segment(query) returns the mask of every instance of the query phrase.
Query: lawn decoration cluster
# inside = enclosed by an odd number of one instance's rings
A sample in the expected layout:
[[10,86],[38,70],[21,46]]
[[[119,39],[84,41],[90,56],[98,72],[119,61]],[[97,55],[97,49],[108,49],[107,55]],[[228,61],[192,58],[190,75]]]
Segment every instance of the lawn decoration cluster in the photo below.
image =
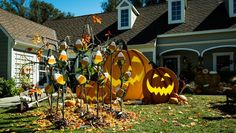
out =
[[[161,103],[170,101],[172,103],[187,103],[186,99],[178,95],[178,83],[176,75],[170,70],[166,68],[153,68],[148,59],[140,52],[136,50],[129,50],[125,44],[117,46],[116,41],[108,39],[111,33],[104,35],[107,36],[107,40],[103,43],[94,35],[92,27],[102,22],[101,18],[92,15],[92,20],[94,23],[87,24],[81,37],[74,42],[71,41],[70,37],[65,37],[65,39],[60,41],[51,39],[40,35],[35,35],[32,39],[34,43],[39,45],[42,44],[42,48],[35,50],[29,47],[27,50],[32,52],[36,52],[39,62],[35,62],[31,61],[22,67],[22,75],[30,78],[30,73],[32,70],[28,68],[28,64],[44,64],[47,78],[47,82],[45,84],[45,91],[48,97],[49,110],[44,112],[45,118],[52,123],[58,128],[63,128],[68,127],[72,128],[79,127],[83,124],[93,126],[101,126],[114,125],[111,120],[107,121],[105,119],[109,118],[120,119],[127,122],[136,115],[131,112],[124,112],[123,101],[126,100],[140,100],[144,99],[144,103]],[[37,102],[38,100],[38,94],[42,94],[42,90],[35,86],[28,87],[31,96],[34,95]],[[27,98],[21,97],[22,104],[27,104]],[[119,106],[113,107],[115,102]],[[56,100],[53,99],[56,93]]]

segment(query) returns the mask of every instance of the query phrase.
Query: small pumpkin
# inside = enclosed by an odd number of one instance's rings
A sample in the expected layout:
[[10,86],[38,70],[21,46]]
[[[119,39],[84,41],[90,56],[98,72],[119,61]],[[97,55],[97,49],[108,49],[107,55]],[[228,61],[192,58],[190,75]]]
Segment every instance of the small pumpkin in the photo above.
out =
[[144,97],[143,101],[146,103],[161,103],[168,102],[169,99],[171,94],[173,93],[177,93],[179,87],[177,77],[174,72],[167,68],[163,67],[158,67],[160,68],[155,68],[153,69],[148,72],[147,73],[143,81],[143,91]]
[[[89,103],[97,103],[97,83],[94,81],[90,81],[89,83],[85,85],[85,89],[87,93],[87,98]],[[110,103],[110,93],[109,86],[102,88],[102,86],[100,86],[99,91],[99,99],[100,103],[102,100],[102,89],[104,89],[104,94],[103,98],[105,103]],[[80,85],[76,87],[76,93],[78,98],[83,99],[84,99],[85,102],[85,96],[86,95],[82,94],[82,88]],[[115,91],[113,89],[112,93],[114,99],[115,96]]]
[[[126,72],[128,71],[132,73],[130,76],[129,80],[127,81],[128,83],[127,92],[125,97],[124,100],[139,100],[143,99],[143,93],[142,86],[143,82],[142,82],[144,78],[146,73],[151,69],[151,64],[150,66],[149,61],[140,51],[133,49],[129,49],[131,50],[118,50],[112,54],[112,58],[111,56],[107,56],[106,60],[104,64],[104,71],[108,73],[109,73],[109,82],[108,80],[109,84],[112,77],[112,87],[115,91],[115,88],[119,87],[121,82],[119,78],[121,73],[118,64],[117,66],[118,56],[121,51],[125,58],[125,62],[123,66],[122,64],[122,73]],[[112,75],[110,74],[111,66],[111,62],[112,64]]]

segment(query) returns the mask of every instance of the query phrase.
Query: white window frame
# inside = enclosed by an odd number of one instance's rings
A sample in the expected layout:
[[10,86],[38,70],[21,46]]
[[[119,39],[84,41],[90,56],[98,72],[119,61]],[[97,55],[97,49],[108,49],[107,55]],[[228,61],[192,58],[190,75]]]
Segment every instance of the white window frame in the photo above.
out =
[[[236,13],[234,13],[234,9],[233,2],[235,0],[229,0],[228,4],[229,10],[229,17],[236,17]],[[235,8],[236,8],[236,7],[235,6]]]
[[[217,53],[213,53],[213,71],[217,71],[217,56],[229,55],[230,56],[230,60],[232,60],[233,62],[234,54],[233,52],[219,52]],[[234,71],[234,63],[233,63],[231,64],[230,65],[230,71]]]
[[[168,24],[172,24],[183,23],[185,22],[185,1],[183,0],[168,0]],[[178,2],[176,1],[180,1],[181,5],[181,19],[179,20],[172,20],[172,3],[174,2]]]
[[[40,72],[44,72],[46,76],[46,78],[47,78],[47,74],[44,66],[44,70],[40,70],[40,64],[36,64],[38,65],[36,66],[38,71],[37,82],[39,86],[39,87],[43,87],[43,85],[39,85],[40,78],[39,75],[40,77]],[[39,60],[36,61],[41,62]],[[44,82],[46,83],[48,81]],[[45,79],[47,80],[49,79]]]
[[[131,29],[131,9],[128,5],[128,7],[120,7],[118,11],[118,29],[121,30]],[[121,11],[124,10],[128,10],[128,26],[121,26]]]
[[168,55],[170,56],[166,55],[168,56],[162,56],[161,59],[161,66],[165,67],[163,66],[164,64],[164,59],[169,58],[176,58],[177,60],[177,68],[178,66],[177,71],[177,75],[176,73],[177,77],[179,77],[180,71],[181,70],[180,67],[180,55]]

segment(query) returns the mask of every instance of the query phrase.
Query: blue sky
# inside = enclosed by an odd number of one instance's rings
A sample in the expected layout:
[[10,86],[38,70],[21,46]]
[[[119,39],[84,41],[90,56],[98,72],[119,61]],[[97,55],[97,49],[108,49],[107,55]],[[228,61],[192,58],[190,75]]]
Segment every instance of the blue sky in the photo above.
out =
[[42,0],[48,3],[50,3],[54,5],[54,6],[62,11],[66,12],[70,12],[74,14],[76,16],[80,16],[89,14],[100,13],[103,11],[101,7],[101,3],[107,0]]

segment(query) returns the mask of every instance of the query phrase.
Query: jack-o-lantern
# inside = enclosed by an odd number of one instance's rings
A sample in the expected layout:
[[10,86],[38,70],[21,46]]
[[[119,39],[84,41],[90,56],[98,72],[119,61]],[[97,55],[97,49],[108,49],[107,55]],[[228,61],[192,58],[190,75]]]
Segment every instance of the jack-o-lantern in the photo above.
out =
[[160,68],[153,69],[148,72],[145,77],[143,81],[143,91],[144,97],[143,101],[146,103],[163,103],[168,102],[171,94],[174,93],[178,92],[178,86],[179,88],[177,77],[174,72],[167,68],[162,67],[158,67]]
[[[85,85],[83,89],[85,89],[87,93],[87,98],[89,103],[97,103],[97,83],[94,81],[90,81],[89,83]],[[104,87],[100,86],[99,89],[99,102],[101,102],[103,97],[105,103],[110,103],[110,93],[109,86]],[[85,95],[86,94],[82,93],[82,86],[78,85],[76,88],[76,93],[78,98],[83,99],[84,99],[85,102]],[[113,99],[115,96],[115,92],[116,91],[112,90]],[[102,98],[102,93],[104,94]],[[103,93],[102,91],[103,88]]]
[[[119,53],[122,52],[125,58],[125,62],[122,66],[122,73],[129,71],[131,72],[131,76],[127,82],[129,83],[127,88],[127,92],[125,97],[124,100],[131,100],[142,99],[143,97],[142,82],[147,72],[151,69],[151,65],[149,64],[149,60],[140,52],[137,50],[132,49],[130,50],[119,50],[112,54],[112,58],[111,56],[107,56],[107,58],[104,64],[104,71],[109,73],[109,82],[108,80],[109,83],[112,77],[112,87],[115,91],[115,88],[119,87],[121,82],[120,79],[119,80],[121,74],[120,69],[117,63]],[[110,74],[111,66],[111,62],[113,63],[112,66],[112,75]]]

